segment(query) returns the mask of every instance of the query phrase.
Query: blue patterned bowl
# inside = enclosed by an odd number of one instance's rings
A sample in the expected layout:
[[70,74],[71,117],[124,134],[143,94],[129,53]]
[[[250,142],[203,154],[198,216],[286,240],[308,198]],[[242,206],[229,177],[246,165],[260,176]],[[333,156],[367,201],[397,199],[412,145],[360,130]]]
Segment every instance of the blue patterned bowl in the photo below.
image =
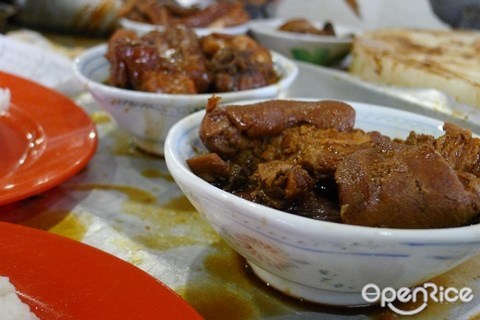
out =
[[[199,126],[205,112],[201,111],[184,118],[172,127],[166,138],[165,157],[169,171],[186,196],[201,214],[232,248],[245,258],[253,270],[261,279],[288,295],[323,304],[343,306],[356,306],[369,304],[360,293],[366,284],[374,284],[381,288],[412,287],[448,271],[474,255],[480,252],[480,225],[453,228],[413,230],[363,227],[315,220],[291,214],[253,203],[214,187],[191,172],[186,164],[187,159],[205,150],[198,136]],[[411,130],[437,136],[443,134],[441,121],[408,112],[378,106],[351,102],[357,113],[356,127],[366,130],[377,130],[391,137],[405,138]]]

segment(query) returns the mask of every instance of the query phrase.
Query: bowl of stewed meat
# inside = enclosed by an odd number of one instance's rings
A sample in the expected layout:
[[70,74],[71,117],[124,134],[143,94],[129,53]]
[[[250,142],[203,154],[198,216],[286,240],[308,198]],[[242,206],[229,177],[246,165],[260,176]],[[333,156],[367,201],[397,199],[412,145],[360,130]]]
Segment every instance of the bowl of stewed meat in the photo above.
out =
[[401,110],[355,102],[323,101],[308,99],[248,101],[222,105],[219,96],[209,100],[206,110],[190,115],[172,127],[166,139],[165,158],[169,171],[186,196],[200,213],[231,247],[244,257],[255,274],[271,286],[290,296],[322,304],[342,306],[358,306],[380,303],[380,294],[375,300],[367,291],[373,288],[392,291],[419,288],[435,276],[445,273],[480,252],[480,226],[477,222],[480,209],[480,196],[478,185],[480,173],[480,140],[468,130],[453,124]]
[[174,26],[161,31],[152,31],[142,35],[130,30],[121,29],[112,35],[107,43],[88,49],[74,60],[74,69],[75,73],[102,108],[111,114],[120,127],[128,131],[137,145],[148,152],[162,154],[165,137],[170,127],[179,120],[191,113],[204,108],[208,99],[214,94],[221,94],[225,101],[249,99],[273,98],[279,95],[291,85],[299,72],[296,64],[282,55],[268,50],[247,35],[234,35],[216,34],[200,37],[190,27]]
[[214,33],[221,33],[237,35],[240,34],[245,34],[248,30],[249,15],[242,1],[211,1],[203,5],[181,6],[177,3],[173,2],[159,2],[144,0],[128,0],[119,11],[119,24],[124,28],[134,30],[140,33],[144,33],[154,30],[163,30],[166,26],[183,25],[192,28],[198,35],[202,36]]

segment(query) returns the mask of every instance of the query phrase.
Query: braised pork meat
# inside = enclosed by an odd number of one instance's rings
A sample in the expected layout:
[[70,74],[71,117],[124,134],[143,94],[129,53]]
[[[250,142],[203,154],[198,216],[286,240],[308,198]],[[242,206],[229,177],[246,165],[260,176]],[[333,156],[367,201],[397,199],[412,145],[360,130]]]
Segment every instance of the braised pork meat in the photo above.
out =
[[248,200],[292,213],[316,219],[365,226],[399,228],[438,228],[462,226],[475,221],[480,210],[480,184],[479,171],[480,139],[472,137],[471,133],[452,124],[445,123],[445,135],[437,138],[412,132],[406,140],[391,139],[376,131],[366,132],[355,127],[355,111],[350,105],[336,101],[312,101],[274,100],[242,106],[219,106],[219,97],[212,97],[208,102],[206,115],[201,122],[199,137],[210,153],[194,156],[186,162],[193,172],[216,186]]
[[172,0],[128,0],[121,9],[119,15],[128,19],[139,22],[165,26],[182,25],[193,28],[201,28],[214,27],[218,28],[236,26],[244,23],[249,20],[249,16],[242,2],[238,1],[222,1],[214,2],[205,7],[193,6],[189,7],[185,7]]
[[442,136],[436,139],[431,136],[419,134],[411,132],[404,143],[416,145],[427,145],[431,147],[441,154],[450,164],[455,170],[466,172],[473,174],[477,177],[480,177],[480,139],[472,137],[471,131],[466,129],[461,128],[451,123],[445,123],[443,127],[445,134]]
[[211,98],[207,107],[207,113],[202,122],[200,133],[201,140],[212,153],[191,158],[188,163],[192,171],[208,181],[241,197],[279,209],[320,219],[339,221],[339,208],[336,201],[324,196],[335,191],[336,186],[331,182],[338,162],[346,155],[357,150],[368,147],[386,138],[377,133],[367,133],[354,128],[355,110],[347,104],[336,101],[324,101],[314,102],[283,100],[273,100],[247,106],[234,106],[218,107],[218,98]]
[[244,35],[235,36],[214,34],[200,38],[194,33],[192,29],[180,26],[173,26],[161,31],[153,31],[139,37],[135,32],[121,29],[114,33],[109,40],[106,57],[110,64],[109,84],[117,87],[141,91],[175,94],[188,94],[237,91],[258,88],[277,82],[279,78],[275,70],[270,52],[248,36]]
[[335,174],[335,178],[338,185],[342,221],[349,224],[380,227],[405,228],[439,228],[465,225],[478,214],[480,201],[478,195],[468,190],[455,170],[446,159],[432,148],[425,145],[421,146],[392,142],[382,144],[376,147],[361,150],[347,156],[341,161]]
[[355,119],[355,110],[347,104],[336,101],[309,102],[305,101],[277,100],[272,100],[245,106],[231,106],[219,107],[220,98],[214,97],[207,101],[206,112],[200,130],[200,138],[208,149],[230,159],[248,149],[252,150],[259,144],[261,148],[265,139],[281,134],[285,129],[303,124],[310,124],[321,129],[334,129],[342,132],[352,130]]
[[109,84],[117,87],[149,92],[178,93],[194,94],[200,92],[205,92],[209,87],[211,79],[206,65],[207,61],[201,49],[197,36],[190,28],[175,27],[162,31],[151,32],[139,37],[135,32],[126,30],[118,30],[109,40],[108,49],[106,57],[110,64]]
[[212,87],[212,92],[226,92],[250,89],[262,87],[278,81],[278,77],[274,69],[270,51],[248,36],[244,35],[235,36],[222,34],[212,34],[201,38],[201,47],[208,60],[208,67],[213,76]]

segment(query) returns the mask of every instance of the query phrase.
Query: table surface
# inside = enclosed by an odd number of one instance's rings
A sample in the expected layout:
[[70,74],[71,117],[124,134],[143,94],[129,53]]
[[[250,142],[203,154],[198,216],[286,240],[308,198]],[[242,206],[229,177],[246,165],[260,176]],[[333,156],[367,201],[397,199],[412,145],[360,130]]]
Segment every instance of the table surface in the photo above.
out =
[[[260,281],[246,266],[245,261],[228,246],[191,205],[174,182],[167,169],[163,158],[147,154],[137,149],[125,132],[118,128],[115,122],[98,106],[89,93],[77,92],[71,98],[89,114],[97,127],[99,140],[98,150],[86,168],[69,180],[46,192],[19,202],[0,207],[0,220],[11,222],[51,232],[91,245],[133,264],[160,280],[179,294],[207,319],[375,319],[392,317],[388,311],[378,308],[356,309],[336,309],[310,304],[284,296]],[[291,88],[282,95],[286,97],[305,97],[332,98],[380,104],[405,109],[419,107],[397,95],[365,87],[335,71],[299,63],[301,73]],[[448,273],[432,280],[438,284],[460,287],[468,285],[477,287],[476,272],[480,266],[480,257],[475,257]],[[453,315],[473,315],[478,298],[471,303],[462,305],[436,304],[412,319],[447,319]],[[312,91],[304,84],[312,83],[312,79],[322,79],[323,86]],[[61,46],[69,47],[62,38],[52,38]]]

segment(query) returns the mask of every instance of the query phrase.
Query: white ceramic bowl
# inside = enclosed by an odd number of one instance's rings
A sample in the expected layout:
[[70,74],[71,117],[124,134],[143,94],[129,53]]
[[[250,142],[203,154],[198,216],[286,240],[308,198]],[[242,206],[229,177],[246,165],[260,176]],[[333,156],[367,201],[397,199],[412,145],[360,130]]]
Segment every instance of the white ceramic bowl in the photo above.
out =
[[[212,33],[220,33],[234,35],[238,35],[245,34],[248,30],[248,23],[246,23],[235,26],[220,28],[192,28],[198,36],[204,36],[208,35]],[[165,27],[161,25],[157,25],[153,24],[134,21],[130,19],[124,18],[120,18],[119,21],[120,26],[126,29],[134,30],[139,34],[143,34],[155,30],[159,30],[161,31],[165,29]]]
[[[480,252],[480,224],[456,228],[412,230],[363,227],[315,220],[291,214],[253,203],[214,187],[191,172],[186,164],[186,160],[204,149],[198,137],[199,125],[204,114],[203,110],[187,117],[173,126],[167,137],[165,147],[165,160],[171,174],[186,196],[201,214],[232,248],[243,256],[256,274],[267,283],[288,295],[328,305],[349,306],[368,304],[361,294],[362,288],[368,284],[374,284],[381,288],[391,288],[409,287],[422,283],[453,268],[470,257]],[[357,111],[356,127],[368,130],[377,130],[392,137],[405,138],[411,130],[437,136],[443,134],[441,121],[399,110],[359,103],[350,103]]]
[[[265,47],[283,54],[291,58],[319,65],[327,66],[340,61],[343,58],[349,53],[352,47],[353,39],[351,35],[355,32],[353,29],[347,27],[333,22],[334,27],[336,32],[336,36],[325,36],[295,33],[277,30],[287,20],[277,19],[266,19],[264,20],[252,20],[249,25],[253,37]],[[312,21],[312,24],[319,28],[323,28],[323,23]]]
[[[105,110],[111,114],[121,128],[129,132],[138,146],[147,151],[162,155],[165,138],[168,131],[173,124],[184,117],[196,111],[203,109],[212,94],[168,94],[143,92],[118,88],[105,84],[109,74],[110,65],[104,56],[108,45],[104,44],[89,49],[74,60],[74,72],[92,95]],[[264,87],[234,92],[218,93],[224,103],[238,100],[253,99],[274,98],[290,86],[298,74],[298,68],[295,63],[278,53],[272,52],[275,69],[280,76],[280,80],[276,83]]]

